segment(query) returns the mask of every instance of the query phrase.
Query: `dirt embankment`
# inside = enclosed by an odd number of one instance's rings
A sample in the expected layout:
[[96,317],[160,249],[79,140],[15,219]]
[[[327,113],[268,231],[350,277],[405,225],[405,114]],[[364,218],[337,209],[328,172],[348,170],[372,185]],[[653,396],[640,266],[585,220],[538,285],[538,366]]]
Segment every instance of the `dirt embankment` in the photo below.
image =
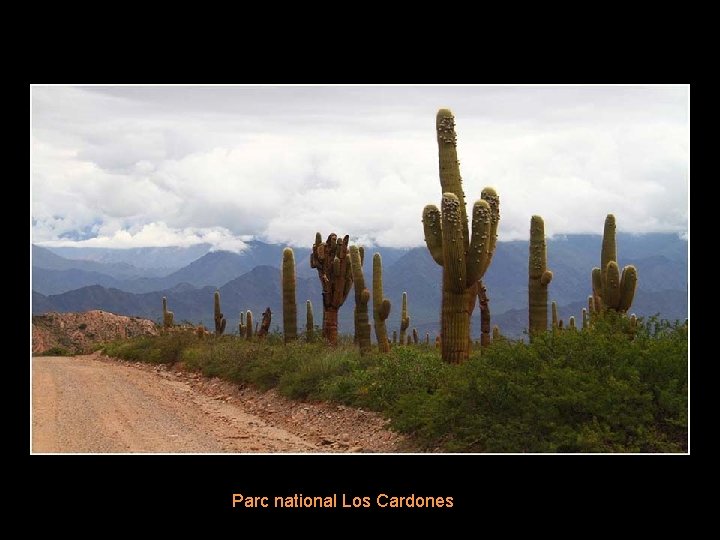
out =
[[242,388],[222,380],[202,378],[199,374],[106,358],[96,353],[87,357],[33,357],[33,389],[32,452],[74,452],[78,453],[127,452],[176,452],[199,453],[232,452],[397,452],[408,447],[406,438],[387,429],[387,422],[375,413],[326,403],[304,403],[283,398],[273,391],[264,393],[250,388]]
[[119,315],[99,310],[77,313],[57,313],[53,312],[32,317],[32,353],[44,353],[54,348],[71,354],[86,353],[91,352],[95,343],[121,338],[127,338],[142,335],[158,335],[158,329],[153,321],[141,318]]

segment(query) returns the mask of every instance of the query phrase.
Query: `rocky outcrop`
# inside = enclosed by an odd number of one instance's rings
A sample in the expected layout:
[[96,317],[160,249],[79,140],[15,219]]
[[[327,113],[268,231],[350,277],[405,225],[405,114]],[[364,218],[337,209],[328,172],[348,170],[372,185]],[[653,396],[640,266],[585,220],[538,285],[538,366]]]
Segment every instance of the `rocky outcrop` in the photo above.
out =
[[79,313],[57,313],[53,312],[32,317],[32,352],[42,354],[53,348],[75,354],[91,352],[96,344],[120,338],[126,338],[144,335],[156,335],[160,332],[153,321],[137,317],[118,315],[100,310],[93,310]]

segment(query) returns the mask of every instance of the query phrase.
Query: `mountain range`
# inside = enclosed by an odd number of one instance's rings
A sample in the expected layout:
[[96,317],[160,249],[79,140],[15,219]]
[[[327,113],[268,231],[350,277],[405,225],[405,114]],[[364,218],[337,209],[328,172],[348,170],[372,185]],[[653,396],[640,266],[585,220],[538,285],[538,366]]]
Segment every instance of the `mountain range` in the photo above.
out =
[[[32,314],[100,309],[118,314],[142,316],[159,321],[161,316],[161,297],[166,296],[177,321],[201,322],[212,328],[213,294],[216,288],[220,291],[223,311],[228,321],[228,331],[236,331],[239,312],[249,309],[257,316],[268,306],[274,314],[271,328],[282,327],[280,265],[284,246],[251,241],[246,249],[237,253],[225,251],[207,251],[181,268],[173,268],[174,263],[198,254],[198,248],[138,248],[129,253],[109,253],[129,250],[102,250],[93,254],[85,248],[48,248],[32,245]],[[657,233],[638,235],[617,233],[619,265],[634,264],[638,269],[639,283],[632,311],[641,316],[658,314],[670,320],[687,318],[688,260],[688,242],[674,234]],[[377,251],[383,256],[384,294],[393,305],[388,324],[389,331],[399,328],[401,292],[407,291],[411,325],[421,334],[437,335],[441,293],[441,270],[424,247],[407,249],[387,248],[367,248],[364,268],[366,283],[372,280],[372,254]],[[554,274],[549,290],[549,299],[557,301],[562,319],[574,315],[578,322],[590,292],[590,268],[599,265],[601,239],[600,235],[568,235],[547,240],[548,266]],[[493,324],[498,324],[504,334],[516,337],[522,334],[527,325],[527,285],[528,243],[524,241],[498,242],[491,265],[484,279],[488,292]],[[304,305],[307,298],[314,303],[316,324],[321,324],[322,312],[321,288],[316,271],[309,266],[310,248],[294,248],[297,271],[298,326],[304,326]],[[341,332],[352,333],[354,299],[352,291],[340,311],[339,321]],[[480,334],[477,307],[473,319],[473,336]],[[147,250],[148,259],[143,258],[143,250]]]

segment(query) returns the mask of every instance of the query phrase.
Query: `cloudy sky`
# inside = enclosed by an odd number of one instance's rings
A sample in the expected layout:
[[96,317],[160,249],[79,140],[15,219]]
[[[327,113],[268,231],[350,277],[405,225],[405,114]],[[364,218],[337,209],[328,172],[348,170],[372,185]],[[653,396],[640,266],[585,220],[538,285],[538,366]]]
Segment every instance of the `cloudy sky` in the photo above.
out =
[[221,249],[240,249],[248,238],[305,246],[312,244],[315,232],[347,234],[361,243],[399,247],[423,245],[421,214],[424,205],[441,201],[434,120],[438,108],[450,107],[456,115],[459,159],[468,203],[478,198],[483,186],[494,186],[501,196],[500,240],[527,239],[531,214],[543,215],[548,234],[601,233],[605,214],[615,213],[619,230],[634,232],[669,231],[685,234],[688,228],[689,165],[689,89],[685,86],[541,86],[307,86],[241,87],[35,86],[31,88],[31,201],[33,242],[44,244],[120,247],[179,245],[208,242]]

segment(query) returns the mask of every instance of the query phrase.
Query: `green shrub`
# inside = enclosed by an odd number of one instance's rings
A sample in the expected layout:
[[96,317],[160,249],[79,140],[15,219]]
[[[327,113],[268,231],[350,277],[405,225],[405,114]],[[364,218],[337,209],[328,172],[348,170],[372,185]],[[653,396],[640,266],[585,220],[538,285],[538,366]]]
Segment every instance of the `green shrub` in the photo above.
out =
[[337,347],[301,341],[283,346],[281,335],[270,334],[264,341],[249,341],[231,336],[200,340],[190,333],[136,338],[106,345],[105,353],[123,358],[158,363],[182,362],[186,368],[242,384],[251,384],[263,389],[274,388],[290,398],[323,399],[379,411],[391,419],[394,429],[410,434],[417,449],[471,452],[683,452],[687,450],[688,348],[686,327],[655,319],[639,323],[636,334],[628,331],[627,319],[612,315],[596,320],[591,331],[566,331],[539,335],[530,343],[502,339],[483,350],[474,350],[468,362],[458,366],[443,363],[434,347],[395,347],[387,354],[372,353],[361,357],[350,337],[341,337]]

